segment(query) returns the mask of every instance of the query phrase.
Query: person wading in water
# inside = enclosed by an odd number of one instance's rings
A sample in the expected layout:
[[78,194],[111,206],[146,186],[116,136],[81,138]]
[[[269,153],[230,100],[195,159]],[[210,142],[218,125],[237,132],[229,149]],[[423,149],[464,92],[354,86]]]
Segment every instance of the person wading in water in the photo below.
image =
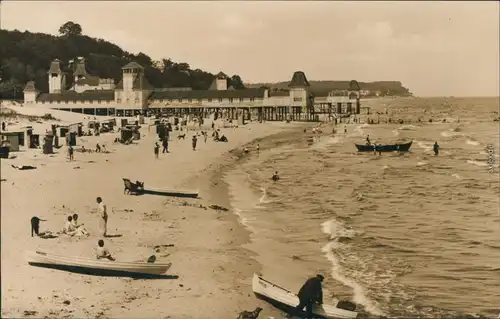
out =
[[434,143],[433,150],[435,154],[436,157],[439,153],[439,146],[437,142],[437,141]]

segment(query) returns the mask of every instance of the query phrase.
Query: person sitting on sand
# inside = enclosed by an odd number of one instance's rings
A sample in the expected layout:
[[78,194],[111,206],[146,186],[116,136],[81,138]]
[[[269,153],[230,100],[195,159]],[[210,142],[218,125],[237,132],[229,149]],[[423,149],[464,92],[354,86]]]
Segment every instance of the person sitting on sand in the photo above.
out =
[[83,226],[84,224],[82,223],[81,225],[78,221],[78,214],[74,213],[72,217],[72,222],[71,220],[72,225],[76,231],[76,235],[78,236],[83,235],[89,235],[89,233]]
[[113,261],[115,260],[114,256],[113,258],[109,251],[105,246],[104,248],[104,242],[101,238],[98,242],[98,246],[96,248],[96,255],[97,259],[107,259]]
[[280,178],[277,171],[273,174],[272,179],[274,181],[278,181]]
[[66,234],[70,236],[73,236],[77,234],[76,229],[73,225],[72,220],[73,219],[71,215],[67,217],[67,222],[66,222],[64,227],[62,231],[62,233]]

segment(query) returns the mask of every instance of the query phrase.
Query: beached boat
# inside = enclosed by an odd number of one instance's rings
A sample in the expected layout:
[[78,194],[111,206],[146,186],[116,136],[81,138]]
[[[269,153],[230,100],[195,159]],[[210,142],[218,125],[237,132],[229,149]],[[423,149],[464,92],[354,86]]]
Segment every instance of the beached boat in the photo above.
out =
[[[274,284],[255,274],[253,274],[252,288],[256,296],[267,301],[277,307],[287,312],[294,314],[303,316],[306,313],[297,313],[296,307],[299,303],[299,299],[297,295],[290,291]],[[348,319],[357,317],[357,312],[342,309],[332,305],[323,304],[321,305],[315,304],[313,307],[313,314],[322,318],[329,318]]]
[[46,253],[38,251],[29,251],[25,254],[29,265],[57,269],[80,273],[96,275],[123,276],[132,276],[137,275],[156,276],[165,274],[171,266],[171,263],[162,264],[156,263],[130,262],[125,262],[91,259],[79,257],[71,257]]
[[405,152],[409,151],[410,148],[412,144],[412,141],[411,141],[407,143],[397,144],[375,145],[365,145],[355,144],[358,151],[361,152],[373,152],[374,150],[374,146],[377,152],[392,152],[396,151]]

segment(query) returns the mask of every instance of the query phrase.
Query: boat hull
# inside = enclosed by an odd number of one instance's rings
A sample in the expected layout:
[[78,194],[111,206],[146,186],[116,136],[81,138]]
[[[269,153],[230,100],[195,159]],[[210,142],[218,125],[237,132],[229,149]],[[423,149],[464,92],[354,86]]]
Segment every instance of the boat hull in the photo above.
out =
[[26,259],[29,264],[33,266],[56,269],[61,270],[92,275],[117,276],[137,277],[162,276],[170,269],[171,263],[162,264],[150,263],[128,262],[122,262],[103,260],[97,260],[78,257],[70,257],[45,253],[38,251],[30,251],[26,253]]
[[[295,315],[304,316],[306,312],[296,310],[295,308],[299,303],[299,299],[297,295],[290,291],[274,284],[255,274],[254,273],[252,283],[252,288],[256,296],[289,313]],[[321,304],[323,305],[313,304],[313,312],[317,317],[324,318],[350,319],[357,317],[357,312],[341,309],[331,305]]]
[[[396,151],[403,152],[408,152],[412,144],[412,142],[408,142],[410,143],[397,144],[377,145],[375,147],[375,151],[378,152],[392,152]],[[374,145],[365,145],[355,144],[358,151],[361,152],[374,152]]]

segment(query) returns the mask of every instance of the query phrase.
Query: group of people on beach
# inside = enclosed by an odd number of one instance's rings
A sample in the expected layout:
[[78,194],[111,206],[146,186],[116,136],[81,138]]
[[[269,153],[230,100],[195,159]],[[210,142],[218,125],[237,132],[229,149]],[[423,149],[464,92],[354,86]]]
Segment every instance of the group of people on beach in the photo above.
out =
[[[40,222],[45,220],[35,216],[31,218],[31,237],[35,236],[46,239],[49,238],[56,238],[61,234],[65,234],[72,237],[77,236],[89,236],[90,234],[88,230],[83,227],[84,223],[80,224],[78,220],[79,216],[75,213],[67,217],[67,220],[61,232],[59,233],[53,233],[49,231],[40,232]],[[97,211],[99,215],[99,234],[104,238],[108,236],[107,231],[108,215],[106,206],[101,197],[96,197],[97,207]],[[115,260],[104,246],[104,241],[100,238],[96,249],[96,255],[97,259],[106,258],[106,259]]]
[[[160,142],[163,147],[162,153],[169,153],[169,148],[170,130],[166,129],[162,136],[159,136],[159,140],[154,141],[154,156],[158,160],[160,152]],[[196,151],[199,136],[203,137],[205,145],[207,143],[208,137],[208,132],[204,130],[197,133],[192,136],[191,141],[192,150]],[[220,129],[215,129],[215,125],[216,124],[212,123],[212,127],[213,131],[212,136],[213,140],[219,142],[228,142],[228,138],[224,135],[220,135]],[[179,134],[177,138],[180,139],[185,139],[186,132],[183,134]],[[178,130],[182,131],[182,127]]]

